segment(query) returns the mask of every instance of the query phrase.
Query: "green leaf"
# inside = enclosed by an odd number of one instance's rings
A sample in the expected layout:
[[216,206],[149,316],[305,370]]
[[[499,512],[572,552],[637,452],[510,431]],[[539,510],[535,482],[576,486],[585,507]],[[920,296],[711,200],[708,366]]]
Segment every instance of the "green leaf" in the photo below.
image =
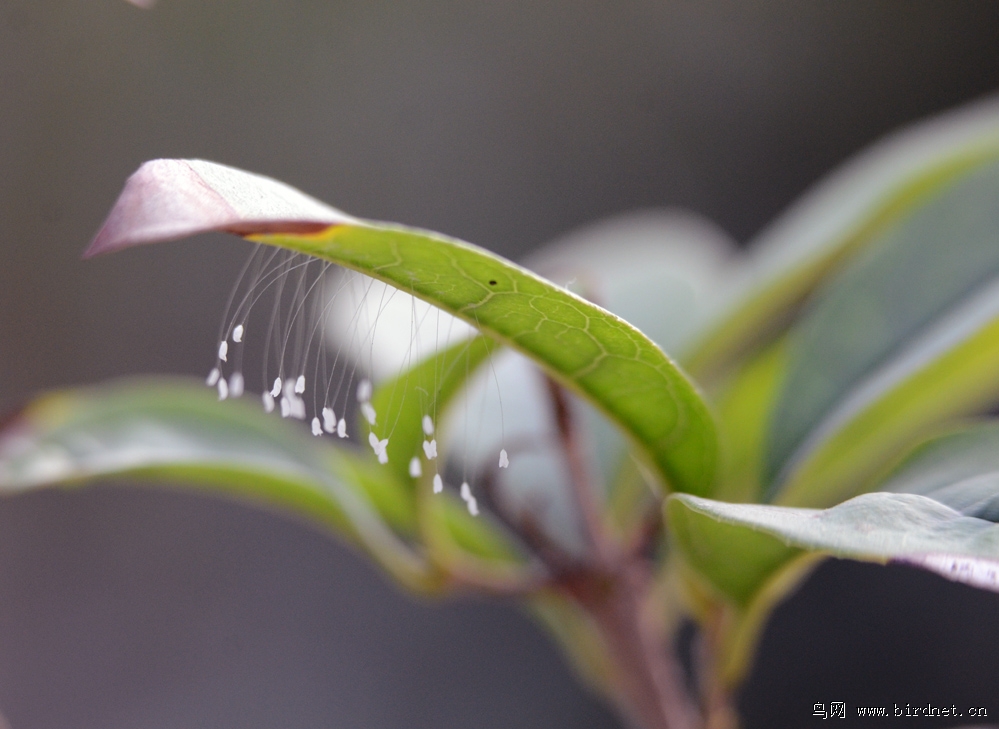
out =
[[725,383],[716,399],[719,427],[724,445],[722,475],[711,498],[737,502],[756,502],[763,499],[765,445],[770,413],[776,394],[785,374],[787,363],[787,348],[785,339],[781,339],[749,360]]
[[[531,254],[526,260],[527,267],[597,303],[638,327],[665,351],[680,359],[724,298],[731,274],[729,263],[737,250],[733,241],[714,224],[693,213],[675,209],[650,209],[614,216],[574,230]],[[616,523],[627,532],[646,523],[649,509],[656,508],[656,496],[642,467],[629,454],[629,444],[615,426],[594,409],[580,405],[578,419],[593,465],[593,475],[606,485],[606,504]],[[545,496],[554,493],[572,494],[567,483],[546,489]],[[553,474],[547,473],[536,478],[550,484]],[[579,518],[575,511],[571,510],[571,519],[578,524]],[[561,462],[561,452],[554,455]]]
[[999,523],[999,423],[989,422],[951,432],[928,441],[913,451],[879,486],[879,490],[917,494],[929,497],[965,515]]
[[749,254],[737,279],[731,282],[731,296],[707,334],[703,336],[683,363],[698,379],[724,369],[746,351],[784,327],[795,310],[829,273],[866,246],[887,228],[958,178],[999,157],[999,102],[990,99],[920,123],[884,138],[822,181],[749,243]]
[[[422,443],[424,439],[422,420],[424,415],[430,415],[434,423],[468,380],[498,347],[494,341],[483,337],[476,337],[452,346],[435,356],[430,357],[377,388],[371,401],[380,421],[370,430],[380,437],[388,439],[387,453],[389,458],[387,465],[401,482],[408,484],[413,480],[409,473],[410,460],[414,457],[423,459]],[[368,424],[363,421],[361,430],[368,431]]]
[[[668,525],[671,537],[679,547],[686,563],[737,606],[747,605],[765,579],[801,552],[770,534],[750,529],[733,527],[730,523],[718,519],[714,513],[697,508],[701,502],[675,501],[671,499],[667,504]],[[706,500],[711,505],[725,503]]]
[[151,379],[52,394],[37,400],[0,434],[0,489],[10,493],[54,484],[74,485],[98,479],[133,477],[185,483],[212,493],[237,497],[299,517],[342,536],[365,551],[402,583],[414,589],[437,591],[442,587],[442,578],[395,533],[411,533],[415,525],[415,508],[412,495],[363,459],[346,450],[325,445],[282,420],[264,415],[259,409],[238,401],[218,402],[203,386],[160,379]]
[[787,372],[770,421],[766,476],[772,498],[789,505],[827,506],[863,489],[875,471],[933,426],[958,414],[982,410],[999,392],[999,336],[999,165],[988,165],[961,179],[891,228],[834,280],[790,333]]
[[87,254],[91,255],[210,230],[232,231],[262,242],[314,256],[372,276],[418,297],[470,323],[486,335],[527,355],[557,380],[590,401],[627,433],[669,486],[677,490],[706,494],[715,477],[717,443],[711,415],[691,382],[655,344],[627,322],[516,265],[472,245],[435,234],[394,225],[356,220],[278,182],[203,161],[160,160],[148,163],[133,175]]
[[426,233],[397,227],[337,226],[314,236],[258,236],[253,239],[323,258],[379,278],[429,302],[475,326],[480,332],[527,355],[555,378],[595,404],[641,445],[667,482],[677,489],[699,493],[707,491],[714,477],[715,435],[710,415],[691,383],[651,341],[624,321],[521,268],[472,246]]
[[[386,467],[393,479],[415,495],[421,511],[421,535],[432,556],[445,570],[460,569],[463,574],[488,578],[500,573],[510,581],[529,579],[525,567],[524,555],[514,548],[502,528],[487,515],[476,517],[470,515],[465,504],[457,500],[451,493],[431,494],[431,479],[438,463],[426,462],[421,445],[425,437],[422,425],[423,415],[430,414],[435,422],[465,388],[469,380],[498,348],[494,341],[481,336],[460,342],[437,354],[431,356],[397,377],[379,386],[371,399],[380,420],[370,431],[389,440],[387,451],[389,458]],[[416,479],[410,475],[410,461],[415,456],[421,459],[422,476]],[[364,420],[361,431],[368,431],[368,424]]]
[[[672,496],[669,505],[671,524],[695,514],[722,525],[722,538],[745,542],[754,537],[785,545],[838,557],[881,563],[899,561],[922,567],[959,582],[999,591],[999,525],[986,520],[967,516],[931,498],[916,494],[875,492],[861,495],[826,510],[753,504],[731,504],[683,494]],[[681,547],[686,551],[688,543],[696,544],[701,537],[688,534]],[[759,550],[759,564],[767,563],[771,555]]]
[[721,303],[731,282],[731,260],[737,252],[736,244],[715,224],[691,212],[674,209],[650,209],[614,216],[570,232],[531,254],[525,261],[527,267],[597,303],[638,327],[665,351],[681,359]]
[[[992,422],[956,430],[925,442],[909,454],[878,486],[881,491],[862,495],[825,510],[754,504],[730,504],[688,495],[671,496],[666,509],[671,527],[676,525],[680,549],[698,571],[733,598],[744,599],[748,592],[731,589],[736,583],[725,577],[732,570],[766,575],[773,571],[773,544],[780,543],[790,550],[809,550],[835,556],[878,562],[897,560],[923,566],[952,579],[999,591],[999,423]],[[732,551],[740,567],[724,563],[728,557],[720,551],[711,552],[711,545],[729,540],[758,540],[757,548]]]
[[818,558],[833,556],[882,563],[894,561],[920,567],[971,586],[999,591],[999,473],[999,424],[993,422],[963,429],[932,439],[913,451],[878,486],[885,491],[865,494],[825,510],[754,504],[733,504],[681,494],[670,497],[666,507],[667,519],[678,552],[689,567],[737,608],[726,643],[723,671],[731,684],[741,679],[750,664],[752,651],[771,609],[799,584]]

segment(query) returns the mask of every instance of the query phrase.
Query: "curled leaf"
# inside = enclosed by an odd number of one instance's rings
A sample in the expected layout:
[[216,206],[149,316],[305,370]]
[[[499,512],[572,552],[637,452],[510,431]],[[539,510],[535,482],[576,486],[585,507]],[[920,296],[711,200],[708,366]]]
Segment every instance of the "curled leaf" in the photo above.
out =
[[203,160],[158,159],[146,162],[130,177],[110,214],[84,254],[89,257],[139,245],[156,243],[211,231],[225,231],[240,235],[259,233],[300,233],[317,232],[327,227],[356,221],[345,214],[285,184],[272,179]]
[[279,182],[204,161],[161,160],[145,164],[130,180],[86,255],[91,255],[212,230],[234,232],[259,242],[314,256],[379,279],[473,325],[485,335],[528,356],[548,374],[601,410],[627,434],[660,476],[663,484],[676,490],[707,494],[714,481],[718,446],[713,420],[702,398],[685,374],[643,333],[620,318],[521,267],[470,244],[435,234],[394,225],[354,219]]

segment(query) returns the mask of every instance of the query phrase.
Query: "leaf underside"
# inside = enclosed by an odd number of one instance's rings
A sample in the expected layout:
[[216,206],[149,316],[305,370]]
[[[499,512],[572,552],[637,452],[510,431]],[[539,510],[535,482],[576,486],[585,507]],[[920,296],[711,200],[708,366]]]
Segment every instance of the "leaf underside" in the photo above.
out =
[[[756,584],[780,566],[782,549],[785,562],[803,549],[839,557],[878,562],[900,561],[930,570],[947,578],[999,592],[999,429],[999,425],[990,423],[961,429],[933,439],[916,449],[880,484],[878,492],[864,494],[825,510],[756,504],[732,504],[680,494],[671,497],[666,508],[679,547],[718,588],[738,602],[746,602]],[[727,555],[711,551],[712,546],[734,542],[756,542],[756,546]]]

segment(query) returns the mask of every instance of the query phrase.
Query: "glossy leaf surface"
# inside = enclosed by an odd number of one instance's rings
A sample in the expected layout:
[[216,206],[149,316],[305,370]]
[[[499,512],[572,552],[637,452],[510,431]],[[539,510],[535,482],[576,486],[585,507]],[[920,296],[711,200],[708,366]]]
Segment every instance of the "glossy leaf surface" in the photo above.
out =
[[527,355],[556,379],[594,404],[626,432],[670,487],[680,490],[706,494],[715,478],[717,444],[712,417],[692,384],[657,346],[627,322],[520,267],[472,245],[430,233],[397,226],[356,220],[277,182],[231,168],[199,161],[160,160],[146,164],[132,177],[87,254],[91,255],[210,230],[225,230],[342,265],[391,284],[469,322],[486,335]]

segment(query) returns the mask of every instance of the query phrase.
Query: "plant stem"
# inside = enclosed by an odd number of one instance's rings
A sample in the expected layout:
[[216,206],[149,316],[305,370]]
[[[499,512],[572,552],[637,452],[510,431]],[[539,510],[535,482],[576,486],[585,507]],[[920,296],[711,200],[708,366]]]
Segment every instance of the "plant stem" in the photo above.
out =
[[646,729],[693,729],[699,725],[697,711],[687,695],[682,673],[657,622],[646,615],[652,584],[648,564],[640,555],[624,550],[611,533],[604,518],[579,438],[566,392],[552,379],[546,378],[560,440],[567,463],[574,496],[596,562],[580,572],[564,576],[563,584],[590,613],[599,627],[618,672],[626,711]]
[[704,683],[701,691],[704,703],[705,729],[737,729],[739,724],[738,716],[733,704],[731,691],[720,677],[716,659],[724,630],[727,616],[725,609],[719,605],[712,613],[706,625],[702,626],[704,631],[698,652],[698,673]]
[[648,568],[639,561],[630,561],[612,573],[597,575],[592,573],[564,585],[570,593],[593,617],[600,630],[619,676],[618,686],[626,712],[645,729],[693,729],[700,726],[698,712],[687,694],[681,670],[667,641],[646,609],[650,586]]
[[570,481],[577,506],[582,518],[584,530],[589,540],[599,564],[604,568],[613,568],[620,560],[621,556],[619,547],[609,533],[600,506],[597,502],[589,468],[583,453],[565,390],[554,380],[546,377],[557,428],[570,474]]

